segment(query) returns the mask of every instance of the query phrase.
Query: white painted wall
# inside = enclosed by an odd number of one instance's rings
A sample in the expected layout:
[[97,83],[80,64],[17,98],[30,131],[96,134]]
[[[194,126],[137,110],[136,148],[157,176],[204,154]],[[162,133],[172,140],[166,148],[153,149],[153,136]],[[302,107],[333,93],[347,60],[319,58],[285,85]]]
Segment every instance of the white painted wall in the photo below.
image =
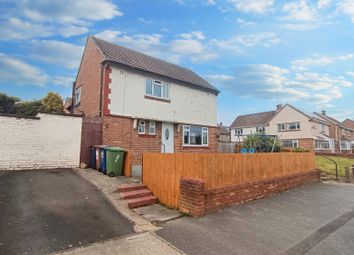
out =
[[[238,136],[237,133],[235,136],[235,128],[230,129],[231,131],[231,142],[243,142],[244,138],[245,140],[247,136],[253,134],[257,134],[257,127],[255,126],[253,127],[244,127],[242,128],[243,132],[243,134]],[[268,127],[266,126],[258,126],[261,127],[265,127],[265,133],[268,134]]]
[[143,75],[112,67],[112,73],[110,74],[111,82],[110,87],[111,91],[110,96],[111,102],[109,106],[111,114],[127,116],[135,118],[148,119],[170,122],[184,123],[209,126],[217,126],[217,114],[216,97],[214,94],[194,89],[174,83],[170,83],[170,103],[156,101],[144,98],[145,92],[145,82],[147,78],[153,78],[161,80],[161,78],[143,76]]
[[30,119],[0,116],[0,170],[36,169],[55,168],[79,167],[82,122],[82,118],[78,117],[66,116],[47,114],[38,114],[39,119]]

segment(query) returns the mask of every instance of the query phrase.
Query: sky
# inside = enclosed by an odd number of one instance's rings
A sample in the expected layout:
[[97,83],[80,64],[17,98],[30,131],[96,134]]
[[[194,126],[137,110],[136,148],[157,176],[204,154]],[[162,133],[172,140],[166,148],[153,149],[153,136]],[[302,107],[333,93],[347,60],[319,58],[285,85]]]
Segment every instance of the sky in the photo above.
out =
[[329,114],[341,120],[354,117],[354,0],[295,0],[291,1],[271,0],[126,0],[119,1],[101,0],[18,0],[14,1],[2,0],[0,4],[0,92],[19,97],[23,100],[39,99],[51,91],[55,91],[66,97],[71,95],[72,84],[75,79],[87,36],[92,35],[142,52],[191,69],[222,91],[217,98],[218,114],[218,121],[228,125],[240,114],[274,110],[277,104],[289,103],[306,112],[326,110]]

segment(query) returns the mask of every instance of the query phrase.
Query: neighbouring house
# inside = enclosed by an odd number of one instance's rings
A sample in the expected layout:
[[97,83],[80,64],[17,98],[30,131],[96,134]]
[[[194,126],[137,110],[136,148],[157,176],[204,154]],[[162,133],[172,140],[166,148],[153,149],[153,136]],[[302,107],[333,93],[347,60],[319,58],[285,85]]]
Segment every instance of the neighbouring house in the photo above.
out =
[[[102,129],[100,134],[102,143],[121,147],[132,152],[133,158],[133,173],[140,171],[143,152],[161,152],[165,153],[182,152],[217,152],[217,112],[216,99],[219,92],[216,88],[192,71],[188,69],[91,36],[89,36],[87,41],[73,90],[73,113],[84,113],[86,120],[101,124]],[[83,153],[88,153],[86,146]]]
[[230,143],[231,141],[231,135],[229,127],[224,126],[223,123],[219,123],[221,124],[218,124],[218,142],[223,142]]
[[330,136],[334,141],[334,152],[337,153],[352,153],[352,146],[354,139],[354,128],[353,128],[349,125],[347,120],[346,124],[339,121],[332,117],[327,115],[325,110],[320,113],[315,113],[318,117],[328,122],[329,124],[329,130]]
[[334,140],[330,138],[329,129],[329,123],[313,115],[305,113],[289,104],[284,105],[277,105],[277,110],[237,116],[230,128],[231,132],[231,142],[243,142],[246,137],[252,134],[262,134],[276,136],[278,137],[284,147],[294,149],[299,147],[313,151],[321,151],[332,152],[334,149]]
[[67,113],[68,114],[72,112],[72,99],[71,97],[67,97],[64,102],[64,108],[63,106],[64,113]]
[[[348,119],[346,119],[346,120],[342,122],[344,126],[348,127],[353,130],[354,130],[354,120]],[[352,153],[354,153],[354,139],[353,139],[351,147],[352,147]]]

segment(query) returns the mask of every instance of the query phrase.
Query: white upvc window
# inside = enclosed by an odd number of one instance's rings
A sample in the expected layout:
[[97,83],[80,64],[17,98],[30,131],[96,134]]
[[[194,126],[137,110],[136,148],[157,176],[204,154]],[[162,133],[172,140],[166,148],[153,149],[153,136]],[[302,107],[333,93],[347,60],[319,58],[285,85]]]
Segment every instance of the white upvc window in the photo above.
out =
[[265,131],[265,127],[263,126],[258,126],[260,127],[256,127],[256,133],[264,133]]
[[301,126],[300,127],[300,122],[291,122],[287,123],[279,123],[278,126],[278,132],[289,131],[296,131],[300,130]]
[[283,147],[288,148],[297,148],[299,147],[298,140],[282,140],[282,143]]
[[241,128],[236,128],[235,131],[235,136],[243,134],[243,129]]
[[340,141],[340,149],[343,150],[350,150],[351,148],[351,142],[347,141]]
[[186,146],[208,146],[208,128],[204,127],[194,126],[188,125],[184,125],[183,128],[183,145]]
[[141,134],[145,134],[145,130],[146,122],[143,120],[139,120],[138,125],[138,133]]
[[315,140],[315,149],[318,150],[329,150],[330,148],[330,142],[325,140]]
[[82,87],[78,87],[80,88],[76,88],[74,94],[74,100],[75,106],[79,106],[80,104],[81,99],[81,95]]
[[146,95],[158,98],[167,99],[169,99],[169,83],[151,79],[146,79],[145,92]]
[[155,135],[156,133],[156,122],[154,121],[149,121],[149,127],[148,131],[149,135]]

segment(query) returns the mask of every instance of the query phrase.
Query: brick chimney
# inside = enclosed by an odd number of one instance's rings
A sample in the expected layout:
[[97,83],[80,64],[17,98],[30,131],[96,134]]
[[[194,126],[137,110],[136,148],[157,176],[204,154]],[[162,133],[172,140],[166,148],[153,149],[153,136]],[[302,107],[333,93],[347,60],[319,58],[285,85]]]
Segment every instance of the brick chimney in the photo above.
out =
[[322,110],[321,113],[322,115],[326,115],[326,111],[324,110]]
[[276,107],[277,111],[279,111],[283,108],[283,104],[277,104]]

